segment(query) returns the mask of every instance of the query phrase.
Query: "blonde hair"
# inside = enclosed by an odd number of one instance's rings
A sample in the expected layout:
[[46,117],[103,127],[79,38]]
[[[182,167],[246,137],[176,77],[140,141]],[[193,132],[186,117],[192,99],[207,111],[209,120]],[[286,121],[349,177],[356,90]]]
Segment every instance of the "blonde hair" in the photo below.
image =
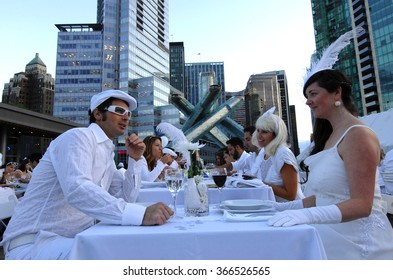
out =
[[[264,114],[257,119],[256,124],[256,130],[253,135],[253,144],[254,142],[254,137],[256,137],[257,130],[262,130],[270,132],[273,132],[274,136],[273,140],[264,148],[265,154],[271,156],[275,154],[277,150],[280,146],[288,146],[287,143],[288,134],[286,125],[281,118],[274,114]],[[259,143],[256,141],[257,146],[260,148]]]

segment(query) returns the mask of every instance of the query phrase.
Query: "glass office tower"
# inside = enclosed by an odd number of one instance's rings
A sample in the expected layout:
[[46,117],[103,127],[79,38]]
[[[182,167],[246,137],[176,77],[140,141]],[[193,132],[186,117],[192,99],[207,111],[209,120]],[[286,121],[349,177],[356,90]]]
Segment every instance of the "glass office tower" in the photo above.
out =
[[91,96],[101,91],[103,78],[102,73],[103,64],[102,59],[102,25],[96,24],[69,24],[65,25],[55,25],[59,30],[57,48],[56,76],[55,81],[54,110],[53,115],[73,122],[87,125],[89,121],[88,113]]
[[[97,0],[97,24],[72,24],[59,26],[55,94],[55,115],[64,118],[84,124],[88,123],[87,111],[90,97],[97,92],[108,89],[119,89],[131,93],[136,89],[132,87],[136,79],[155,76],[169,80],[169,50],[168,1],[162,0]],[[168,105],[169,87],[169,82],[160,87],[160,92],[154,93],[155,103]],[[144,103],[143,97],[138,96],[137,100],[140,105]]]
[[224,97],[225,88],[224,62],[205,62],[201,63],[185,63],[185,94],[187,99],[191,104],[196,105],[205,94],[206,94],[210,84],[220,84],[223,95],[219,101],[218,99],[218,104],[225,102],[225,95]]
[[393,2],[389,1],[375,0],[334,0],[324,1],[312,0],[313,17],[317,50],[320,52],[340,36],[347,31],[358,26],[362,26],[364,30],[357,39],[340,53],[339,60],[333,68],[341,70],[347,74],[351,80],[353,87],[353,91],[356,105],[358,106],[360,115],[366,115],[372,113],[384,111],[393,107],[393,46],[392,42],[393,38],[391,30],[393,30]]

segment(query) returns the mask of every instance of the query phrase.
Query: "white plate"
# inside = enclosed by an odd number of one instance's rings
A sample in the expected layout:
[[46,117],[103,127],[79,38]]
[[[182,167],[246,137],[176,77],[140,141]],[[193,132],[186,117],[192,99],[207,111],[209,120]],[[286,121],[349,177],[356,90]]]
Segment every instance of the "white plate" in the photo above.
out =
[[240,214],[245,213],[262,213],[266,212],[266,214],[271,215],[275,212],[276,212],[274,208],[269,208],[254,210],[234,210],[228,209],[224,207],[220,207],[220,209],[224,210],[230,213],[235,213]]
[[227,208],[225,209],[234,210],[257,210],[270,209],[273,207],[270,205],[266,205],[265,201],[264,200],[250,199],[239,199],[237,200],[227,200],[222,202],[220,206]]

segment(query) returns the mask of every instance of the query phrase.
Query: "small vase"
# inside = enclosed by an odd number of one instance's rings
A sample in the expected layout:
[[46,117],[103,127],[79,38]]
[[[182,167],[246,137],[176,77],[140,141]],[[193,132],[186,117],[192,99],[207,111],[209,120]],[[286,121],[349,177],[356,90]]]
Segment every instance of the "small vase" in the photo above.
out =
[[208,189],[207,185],[203,181],[196,184],[195,178],[188,178],[187,183],[184,187],[184,202],[185,216],[197,216],[195,217],[205,216],[209,214],[208,193]]

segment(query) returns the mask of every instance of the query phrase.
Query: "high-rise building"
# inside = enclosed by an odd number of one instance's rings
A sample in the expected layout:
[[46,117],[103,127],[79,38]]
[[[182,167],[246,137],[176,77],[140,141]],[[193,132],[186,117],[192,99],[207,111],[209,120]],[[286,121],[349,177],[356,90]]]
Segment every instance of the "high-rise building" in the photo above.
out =
[[9,83],[5,83],[3,93],[2,102],[43,114],[49,115],[53,115],[54,89],[54,79],[51,74],[47,73],[47,68],[37,52],[35,56],[26,66],[24,72],[15,73],[13,78],[10,79]]
[[334,65],[334,69],[338,69],[342,71],[350,78],[352,83],[355,102],[359,109],[359,115],[366,115],[371,113],[384,111],[393,108],[393,39],[391,30],[393,29],[393,19],[391,15],[393,12],[393,2],[389,1],[369,0],[358,0],[354,1],[340,0],[336,0],[322,1],[312,0],[313,19],[314,23],[316,46],[319,53],[344,33],[359,26],[363,27],[364,31],[348,46],[340,52],[339,61]]
[[288,89],[286,75],[284,70],[280,70],[278,71],[272,71],[259,74],[251,75],[249,79],[245,91],[244,89],[245,105],[245,110],[246,126],[254,125],[261,114],[262,114],[272,107],[275,106],[279,116],[280,116],[286,125],[288,130],[288,139],[291,145],[292,151],[296,154],[298,154],[298,146],[297,135],[294,136],[297,131],[293,129],[292,122],[297,120],[291,120],[291,113],[289,104]]
[[185,95],[187,99],[191,104],[196,105],[200,101],[202,97],[208,93],[209,86],[215,84],[220,84],[221,86],[222,97],[217,100],[218,104],[225,102],[225,86],[224,63],[222,62],[203,62],[199,63],[185,63]]
[[183,42],[171,42],[170,45],[170,82],[171,86],[172,86],[181,92],[184,93],[185,87],[185,55],[184,46]]
[[[97,92],[108,89],[119,89],[130,93],[134,91],[133,85],[138,83],[138,79],[155,76],[160,78],[164,77],[164,82],[160,84],[159,91],[153,93],[154,105],[159,106],[168,105],[168,99],[170,90],[169,81],[169,58],[168,1],[162,0],[98,0],[97,9],[97,24],[79,24],[57,25],[60,31],[58,35],[57,67],[55,93],[55,112],[57,116],[84,124],[88,123],[87,111],[90,98]],[[138,107],[144,106],[143,101],[137,95]]]
[[86,125],[89,123],[88,113],[91,96],[101,91],[106,80],[103,76],[103,68],[107,61],[103,61],[102,30],[102,24],[63,24],[55,26],[59,29],[57,47],[56,77],[55,92],[54,115],[60,118]]
[[[45,64],[40,58],[37,52],[35,56],[26,66],[24,72],[15,73],[13,78],[10,79],[9,83],[5,83],[3,93],[2,102],[11,105],[46,115],[53,116],[54,92],[54,79],[51,74],[47,73],[47,68]],[[47,137],[44,133],[39,136],[31,130],[28,134],[19,130],[14,132],[15,126],[12,131],[2,130],[3,143],[8,143],[9,150],[7,156],[12,156],[12,153],[26,156],[33,151],[44,151],[52,139]],[[20,125],[21,120],[18,120]]]

